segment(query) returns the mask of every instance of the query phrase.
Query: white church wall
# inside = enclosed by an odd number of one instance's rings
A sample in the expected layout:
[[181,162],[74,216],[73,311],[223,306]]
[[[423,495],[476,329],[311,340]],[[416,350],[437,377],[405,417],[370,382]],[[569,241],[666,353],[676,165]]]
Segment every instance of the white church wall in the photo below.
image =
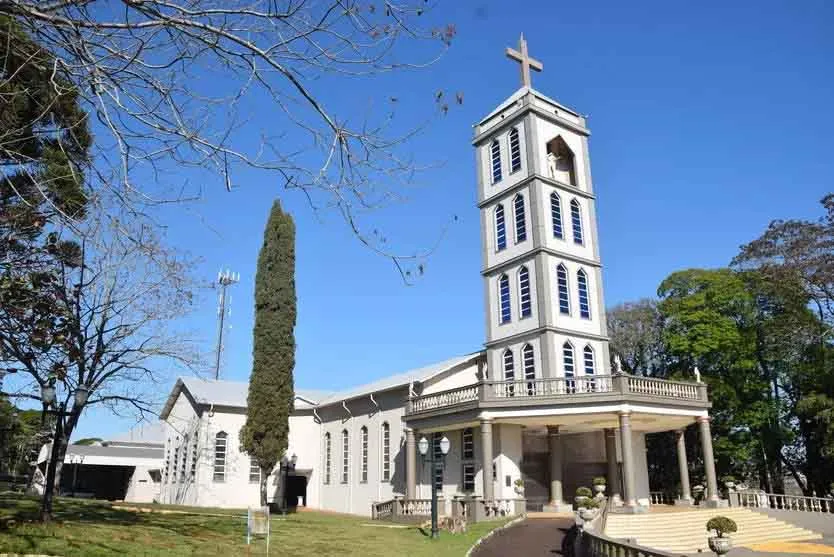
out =
[[491,380],[501,381],[505,380],[503,356],[506,350],[509,349],[513,352],[514,372],[515,380],[521,380],[525,379],[522,354],[522,347],[527,344],[532,345],[534,352],[534,361],[536,377],[541,378],[545,377],[545,373],[542,365],[541,340],[541,336],[533,336],[524,339],[511,342],[489,350],[488,353],[490,376]]
[[[165,449],[162,468],[162,483],[160,491],[160,499],[162,503],[176,504],[199,505],[198,491],[195,487],[196,477],[190,477],[190,467],[191,449],[185,446],[184,436],[190,432],[197,431],[202,444],[202,431],[200,418],[197,411],[186,396],[180,394],[164,422],[165,440]],[[186,451],[187,459],[186,466],[187,475],[183,481],[179,481],[181,468],[178,456],[182,454],[181,451]],[[201,468],[198,462],[197,471],[198,476]]]
[[317,442],[321,437],[321,426],[315,422],[311,409],[293,413],[289,418],[289,430],[287,456],[297,455],[296,469],[298,473],[302,473],[307,476],[306,505],[315,508],[320,507],[320,488],[321,481],[319,477],[321,470],[321,443]]
[[590,340],[575,336],[557,333],[553,335],[555,350],[555,366],[557,377],[564,377],[565,375],[563,352],[563,346],[566,341],[572,342],[574,350],[574,376],[580,376],[585,374],[584,365],[583,352],[585,345],[590,345],[594,351],[595,365],[597,375],[604,375],[609,373],[609,363],[604,359],[603,342],[598,340]]
[[455,368],[448,373],[442,374],[441,376],[426,383],[422,392],[425,394],[429,394],[470,385],[477,383],[478,364],[474,361],[466,366]]
[[561,107],[555,105],[541,95],[535,94],[533,96],[532,105],[541,108],[546,111],[551,113],[555,113],[557,116],[570,122],[585,127],[581,117]]
[[[480,200],[487,199],[512,187],[528,176],[527,168],[526,133],[522,120],[516,120],[510,125],[504,125],[496,129],[496,133],[479,146],[479,154],[482,189],[480,193]],[[511,173],[511,162],[509,134],[512,129],[517,129],[519,134],[521,161],[521,168]],[[498,139],[500,146],[502,179],[493,183],[491,146],[494,139]]]
[[150,503],[155,501],[159,501],[161,494],[161,483],[154,478],[149,471],[154,470],[159,470],[159,466],[145,466],[137,465],[132,473],[124,500],[127,502],[144,503]]
[[496,424],[492,427],[498,431],[497,455],[496,460],[495,496],[499,498],[516,498],[514,481],[521,478],[522,446],[522,426],[512,424]]
[[[486,206],[483,210],[486,216],[483,237],[486,259],[485,264],[487,268],[504,263],[529,251],[532,247],[533,227],[535,223],[531,209],[531,189],[527,185],[506,195],[495,199]],[[514,206],[514,200],[517,194],[524,198],[526,240],[516,243],[516,232]],[[499,204],[503,205],[506,236],[506,247],[498,251],[496,219],[495,212]]]
[[585,158],[585,144],[582,136],[567,128],[541,118],[535,118],[538,142],[536,146],[540,168],[536,172],[544,176],[549,176],[547,166],[547,144],[560,135],[574,155],[576,187],[582,190],[590,192],[586,174],[582,169]]
[[[490,276],[487,281],[487,288],[489,297],[491,301],[489,315],[490,328],[493,332],[492,338],[502,338],[523,333],[536,328],[540,325],[536,295],[538,290],[536,278],[536,260],[531,258],[506,268],[500,273],[496,273]],[[522,266],[527,266],[531,292],[531,316],[520,318],[520,294],[519,271]],[[511,318],[509,322],[500,323],[499,277],[504,274],[508,276],[510,288],[510,296]]]
[[[406,387],[385,393],[376,393],[374,397],[380,408],[375,407],[368,396],[346,401],[350,414],[338,403],[317,410],[322,422],[317,440],[320,450],[319,466],[322,471],[318,476],[319,508],[361,515],[370,515],[372,502],[391,499],[395,493],[404,494],[405,482],[404,430],[402,420],[407,392]],[[390,430],[390,461],[391,478],[383,480],[383,423],[388,423]],[[362,482],[361,430],[363,426],[368,428],[368,482]],[[331,434],[331,465],[330,482],[326,484],[324,441],[326,433]],[[347,482],[343,482],[343,457],[342,430],[347,430],[349,435],[348,472]]]
[[[594,221],[591,209],[591,201],[585,198],[543,182],[540,188],[536,188],[538,195],[536,199],[538,206],[542,208],[541,212],[543,229],[542,242],[545,247],[567,254],[574,257],[593,261],[597,259],[594,247],[597,243],[596,228],[591,225]],[[574,240],[570,202],[575,199],[579,203],[582,222],[583,244],[577,244]],[[551,196],[554,192],[558,194],[560,202],[562,230],[562,238],[555,237],[553,232],[551,206]]]
[[[599,306],[598,290],[596,285],[597,277],[594,267],[580,264],[564,258],[548,255],[545,272],[548,284],[552,285],[552,303],[548,310],[552,313],[549,317],[549,322],[554,323],[557,328],[572,330],[594,335],[603,335],[603,324],[600,316],[604,309]],[[561,263],[566,268],[568,277],[568,291],[570,306],[570,315],[565,315],[560,312],[557,286],[558,282],[558,267]],[[577,277],[577,272],[581,269],[585,271],[588,284],[588,291],[590,311],[590,318],[580,317]]]

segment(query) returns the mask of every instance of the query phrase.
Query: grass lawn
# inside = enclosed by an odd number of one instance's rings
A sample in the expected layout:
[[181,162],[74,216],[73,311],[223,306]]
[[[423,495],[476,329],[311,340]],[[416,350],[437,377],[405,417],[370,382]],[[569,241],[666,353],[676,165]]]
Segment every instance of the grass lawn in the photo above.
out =
[[[37,513],[38,501],[10,494],[0,494],[0,553],[38,553],[65,557],[136,556],[217,556],[230,557],[248,554],[245,539],[245,511],[185,508],[187,513],[158,511],[177,508],[170,506],[145,506],[158,512],[138,512],[122,509],[105,502],[59,499],[55,503],[56,521],[48,526],[30,521]],[[430,557],[463,556],[477,539],[504,522],[473,523],[466,534],[454,535],[442,532],[440,540],[431,540],[416,527],[398,528],[381,527],[384,523],[347,515],[312,512],[303,512],[283,517],[273,517],[270,556],[387,556]],[[251,547],[251,555],[265,555],[265,544],[260,540]],[[14,518],[14,524],[8,525],[8,518]]]

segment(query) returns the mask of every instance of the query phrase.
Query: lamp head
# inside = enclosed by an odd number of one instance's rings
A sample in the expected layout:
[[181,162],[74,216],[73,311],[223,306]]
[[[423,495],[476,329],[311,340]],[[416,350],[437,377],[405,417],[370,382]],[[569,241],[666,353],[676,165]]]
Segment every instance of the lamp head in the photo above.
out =
[[297,464],[298,458],[297,454],[294,453],[291,457],[291,462],[293,466],[293,467]]
[[444,435],[440,441],[440,447],[441,453],[445,456],[449,453],[450,447],[450,442],[448,438]]
[[43,404],[47,406],[52,406],[55,402],[57,393],[56,391],[55,382],[54,378],[50,378],[46,384],[41,387],[41,399]]
[[418,443],[418,449],[421,455],[425,456],[427,454],[429,446],[429,442],[425,436],[422,436]]
[[75,406],[79,407],[83,407],[87,402],[89,395],[89,388],[86,384],[81,384],[76,388],[75,395]]

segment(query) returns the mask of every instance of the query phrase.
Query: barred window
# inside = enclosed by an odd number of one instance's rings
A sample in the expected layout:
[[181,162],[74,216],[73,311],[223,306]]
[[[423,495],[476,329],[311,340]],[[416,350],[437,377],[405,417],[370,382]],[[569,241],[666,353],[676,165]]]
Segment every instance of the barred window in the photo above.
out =
[[224,482],[226,475],[227,440],[228,436],[226,432],[222,431],[217,433],[215,437],[214,466],[213,480],[216,482]]
[[506,239],[506,228],[505,215],[503,205],[499,204],[495,209],[496,244],[498,251],[505,249],[507,244]]
[[260,483],[261,479],[261,469],[257,462],[256,458],[250,455],[250,459],[249,480],[250,483]]
[[528,270],[526,266],[522,266],[519,270],[518,278],[519,276],[520,312],[520,318],[531,317],[532,313],[531,292],[529,274]]
[[579,203],[576,199],[573,199],[570,204],[571,208],[571,215],[574,243],[579,244],[583,244],[583,235],[582,224],[581,209]]
[[496,138],[491,144],[490,152],[491,151],[492,179],[493,184],[498,182],[502,179],[502,174],[500,150],[500,144]]
[[[504,377],[505,381],[510,382],[515,381],[514,366],[514,359],[512,351],[509,348],[505,350],[503,357],[504,371]],[[507,387],[507,396],[514,396],[514,385],[511,383]]]
[[563,364],[564,374],[566,378],[570,377],[570,378],[574,377],[575,372],[574,361],[574,350],[572,344],[569,342],[565,342],[563,346]]
[[193,480],[196,476],[196,470],[198,458],[198,435],[196,431],[192,440],[192,444],[191,451],[192,449],[191,462],[191,466],[190,475]]
[[[584,359],[584,365],[585,375],[593,377],[595,373],[595,363],[594,352],[590,345],[586,345],[583,351]],[[596,379],[591,379],[586,382],[586,389],[590,392],[596,391]]]
[[361,439],[361,471],[360,482],[365,483],[368,481],[368,428],[363,425],[360,431]]
[[473,492],[475,489],[475,478],[476,470],[474,462],[464,462],[462,466],[462,492]]
[[511,319],[510,285],[508,275],[501,275],[498,282],[499,290],[500,316],[500,323],[508,323]]
[[511,167],[511,174],[521,169],[521,154],[518,128],[513,128],[509,134],[510,157]]
[[[435,462],[439,462],[443,460],[443,454],[440,445],[441,440],[443,436],[442,432],[436,432],[432,434],[432,444]],[[433,476],[435,486],[438,492],[442,492],[443,488],[443,467],[441,466],[434,467]]]
[[180,452],[181,456],[179,475],[179,481],[184,482],[188,479],[186,474],[188,457],[190,444],[189,441],[189,436],[184,436],[184,437]]
[[382,477],[383,481],[390,481],[391,473],[390,450],[390,425],[385,421],[382,425]]
[[517,194],[514,198],[513,205],[514,205],[515,231],[516,234],[515,239],[516,243],[520,243],[526,240],[526,224],[525,203],[524,198],[521,194]]
[[590,310],[587,275],[586,275],[585,271],[580,269],[577,274],[577,288],[578,292],[580,316],[583,318],[590,319],[591,315]]
[[559,310],[560,314],[570,315],[570,300],[568,286],[568,275],[566,267],[562,264],[559,264],[557,268],[557,284],[558,292]]
[[474,436],[472,428],[464,428],[462,434],[462,458],[465,460],[470,460],[474,459]]
[[331,482],[331,436],[329,432],[325,434],[324,440],[325,448],[324,478],[324,484],[330,484]]
[[552,230],[554,238],[563,239],[563,227],[562,218],[561,201],[559,195],[553,191],[550,196],[551,210]]
[[174,451],[173,465],[172,474],[172,482],[178,482],[180,478],[179,477],[179,461],[180,455],[179,438],[177,438],[177,446],[175,446]]
[[349,482],[349,436],[348,432],[345,428],[342,432],[342,447],[343,451],[342,458],[342,474],[341,483],[346,484]]

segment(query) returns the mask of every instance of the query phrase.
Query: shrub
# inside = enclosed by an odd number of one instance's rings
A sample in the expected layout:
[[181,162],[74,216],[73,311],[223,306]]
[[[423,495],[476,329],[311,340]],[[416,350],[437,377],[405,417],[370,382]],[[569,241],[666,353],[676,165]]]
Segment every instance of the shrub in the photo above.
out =
[[521,488],[524,486],[524,482],[523,479],[519,478],[514,481],[514,485],[519,488]]
[[594,478],[593,477],[592,483],[594,486],[601,485],[606,485],[607,481],[605,477],[599,476]]
[[737,531],[737,524],[731,519],[724,516],[718,516],[711,518],[707,523],[705,528],[709,531],[714,531],[718,537],[724,537],[724,534],[729,533],[733,533]]
[[730,475],[726,475],[728,476],[723,476],[721,479],[722,483],[726,484],[732,482],[732,483],[736,483],[736,479],[732,476]]
[[576,489],[576,496],[579,497],[584,497],[589,498],[593,496],[593,492],[587,487],[582,486]]

